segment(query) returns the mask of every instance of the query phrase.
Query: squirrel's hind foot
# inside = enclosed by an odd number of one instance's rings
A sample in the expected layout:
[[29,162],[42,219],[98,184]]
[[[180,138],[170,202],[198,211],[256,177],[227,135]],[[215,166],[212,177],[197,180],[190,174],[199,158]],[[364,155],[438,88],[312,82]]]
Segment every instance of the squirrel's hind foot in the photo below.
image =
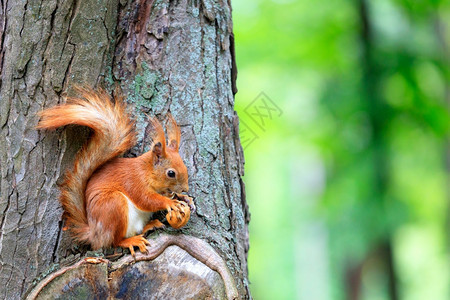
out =
[[134,247],[138,247],[140,251],[140,252],[145,254],[148,253],[147,246],[149,246],[150,242],[141,235],[137,235],[129,238],[127,238],[121,241],[118,245],[119,246],[123,248],[129,249],[132,256],[135,257],[135,254]]

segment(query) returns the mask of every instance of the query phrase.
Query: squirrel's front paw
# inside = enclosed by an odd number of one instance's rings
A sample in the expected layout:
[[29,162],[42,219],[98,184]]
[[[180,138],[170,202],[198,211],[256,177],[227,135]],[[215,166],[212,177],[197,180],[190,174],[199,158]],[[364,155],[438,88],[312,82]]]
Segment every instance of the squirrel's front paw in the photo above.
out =
[[196,208],[194,202],[193,203],[193,198],[187,195],[176,193],[174,193],[174,199],[176,199],[180,201],[182,201],[188,204],[189,208],[190,208],[191,212],[195,212]]
[[183,202],[184,201],[173,200],[173,203],[169,207],[167,210],[166,218],[171,227],[177,229],[182,227],[187,223],[190,218],[190,209],[187,203]]

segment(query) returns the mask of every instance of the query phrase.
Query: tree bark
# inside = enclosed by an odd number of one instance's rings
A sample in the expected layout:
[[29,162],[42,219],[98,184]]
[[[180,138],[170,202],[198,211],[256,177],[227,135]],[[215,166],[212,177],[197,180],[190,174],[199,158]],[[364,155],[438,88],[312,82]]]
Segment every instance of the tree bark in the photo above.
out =
[[62,210],[58,201],[57,183],[64,169],[70,166],[75,153],[86,139],[86,131],[77,129],[61,130],[54,132],[39,132],[34,129],[38,121],[37,112],[63,101],[65,95],[70,94],[74,85],[102,86],[111,91],[120,86],[137,122],[139,142],[128,155],[138,155],[148,148],[146,114],[155,115],[161,120],[170,111],[181,127],[182,137],[180,152],[189,170],[190,194],[195,197],[197,209],[184,229],[166,231],[196,237],[210,244],[224,260],[234,280],[240,297],[249,298],[247,272],[248,230],[249,214],[242,180],[243,170],[243,155],[238,135],[238,118],[234,111],[235,69],[230,2],[217,1],[119,0],[0,0],[0,170],[1,174],[0,223],[0,298],[18,299],[24,296],[30,288],[34,279],[72,254],[85,254],[84,249],[76,246],[62,230]]

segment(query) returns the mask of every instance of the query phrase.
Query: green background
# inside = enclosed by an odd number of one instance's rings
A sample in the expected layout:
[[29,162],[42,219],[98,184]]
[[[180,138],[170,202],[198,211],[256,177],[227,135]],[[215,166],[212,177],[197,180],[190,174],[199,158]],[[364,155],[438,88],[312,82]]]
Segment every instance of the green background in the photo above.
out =
[[346,1],[232,0],[238,72],[236,106],[241,122],[240,133],[246,159],[244,180],[251,214],[250,231],[249,273],[252,295],[256,299],[450,299],[449,227],[450,211],[450,156],[449,119],[450,89],[449,85],[450,1],[406,1],[398,0]]

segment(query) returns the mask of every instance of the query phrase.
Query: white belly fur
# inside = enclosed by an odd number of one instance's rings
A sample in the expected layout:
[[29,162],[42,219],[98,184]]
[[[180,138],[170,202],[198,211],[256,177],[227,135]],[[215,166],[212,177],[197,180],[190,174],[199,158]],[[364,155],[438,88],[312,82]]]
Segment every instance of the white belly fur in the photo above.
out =
[[126,199],[127,199],[128,209],[128,221],[127,225],[126,238],[128,238],[134,236],[138,234],[141,234],[144,227],[149,221],[153,213],[151,212],[146,212],[139,209],[135,206],[127,196],[123,194]]

